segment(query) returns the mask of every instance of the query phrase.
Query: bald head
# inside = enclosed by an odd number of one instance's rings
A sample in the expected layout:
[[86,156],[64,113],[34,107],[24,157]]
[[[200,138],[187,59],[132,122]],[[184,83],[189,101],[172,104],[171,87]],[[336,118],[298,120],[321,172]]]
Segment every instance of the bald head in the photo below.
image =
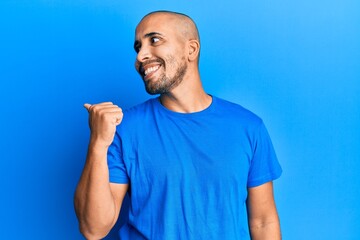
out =
[[184,14],[175,12],[167,11],[156,11],[148,14],[143,17],[138,25],[138,26],[144,21],[152,17],[159,16],[157,17],[162,17],[166,19],[167,23],[171,23],[173,26],[184,39],[185,40],[196,40],[200,42],[200,39],[198,29],[194,21],[188,16]]
[[187,61],[191,66],[194,64],[198,67],[199,63],[200,49],[200,44],[198,31],[196,25],[192,19],[186,15],[180,13],[165,11],[155,11],[157,12],[152,12],[143,17],[136,28],[135,35],[134,48],[137,53],[137,59],[136,63],[138,66],[147,59],[154,59],[158,57],[159,53],[164,54],[170,54],[174,56],[181,56],[181,58]]
[[200,83],[199,68],[199,59],[200,47],[198,30],[193,20],[189,17],[183,14],[165,11],[156,11],[148,14],[142,18],[136,28],[135,35],[134,48],[137,53],[135,67],[142,77],[144,81],[147,90],[149,94],[168,93],[178,86],[184,81],[187,82]]

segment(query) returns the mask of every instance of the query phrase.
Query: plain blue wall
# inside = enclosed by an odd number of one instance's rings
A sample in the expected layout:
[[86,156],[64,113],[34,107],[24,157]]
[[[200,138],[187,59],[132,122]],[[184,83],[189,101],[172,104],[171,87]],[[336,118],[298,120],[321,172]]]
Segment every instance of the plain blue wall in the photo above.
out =
[[163,1],[60,1],[12,1],[0,0],[0,7],[0,189],[1,193],[0,204],[0,239],[81,239],[73,209],[73,193],[84,163],[88,138],[87,113],[82,106],[85,102],[113,101],[125,108],[141,102],[149,97],[144,91],[142,82],[133,69],[135,54],[132,48],[134,29],[141,17],[150,11],[164,9],[188,13],[198,24],[202,38],[201,73],[205,88],[210,93],[238,103],[252,110],[263,118],[268,128],[284,171],[283,176],[275,182],[276,199],[282,226],[283,238],[292,240],[317,239],[360,239],[360,126],[360,1],[339,0],[321,1]]

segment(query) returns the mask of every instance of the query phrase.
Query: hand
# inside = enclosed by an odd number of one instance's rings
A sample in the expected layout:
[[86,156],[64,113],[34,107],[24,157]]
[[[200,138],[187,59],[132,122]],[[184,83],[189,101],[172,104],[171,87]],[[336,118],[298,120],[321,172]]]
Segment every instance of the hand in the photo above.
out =
[[122,109],[115,105],[111,102],[105,102],[93,105],[89,104],[84,104],[84,107],[88,110],[89,114],[89,124],[91,132],[90,142],[92,142],[105,147],[109,147],[113,141],[116,129],[116,126],[120,124],[122,120],[123,116]]

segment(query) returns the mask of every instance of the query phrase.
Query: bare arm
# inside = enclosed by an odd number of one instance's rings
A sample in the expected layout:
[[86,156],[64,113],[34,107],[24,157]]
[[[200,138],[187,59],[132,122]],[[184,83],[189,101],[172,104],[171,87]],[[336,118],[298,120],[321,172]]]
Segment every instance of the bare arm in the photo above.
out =
[[122,113],[121,109],[111,103],[103,103],[94,105],[85,104],[85,106],[89,112],[89,122],[91,134],[87,157],[84,169],[76,190],[74,199],[75,209],[79,222],[80,230],[87,239],[99,239],[105,237],[117,221],[122,202],[128,188],[128,184],[119,184],[109,183],[109,173],[107,163],[107,152],[108,148],[112,142],[115,134],[116,126],[121,123],[122,117]]
[[271,181],[260,186],[248,189],[248,198],[247,202],[249,221],[249,230],[250,228],[251,239],[256,240],[280,240],[281,238],[280,225],[273,194],[273,186]]

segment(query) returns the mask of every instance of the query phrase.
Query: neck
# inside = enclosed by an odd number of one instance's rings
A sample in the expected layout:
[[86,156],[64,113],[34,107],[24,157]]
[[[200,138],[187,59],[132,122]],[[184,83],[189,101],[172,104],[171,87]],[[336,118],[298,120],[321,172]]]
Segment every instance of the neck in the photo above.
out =
[[212,101],[212,97],[207,94],[206,93],[203,88],[201,82],[199,75],[193,75],[192,79],[188,78],[183,80],[181,84],[171,91],[167,93],[162,94],[160,97],[161,104],[168,109],[176,112],[187,113],[198,112],[203,110],[210,106]]

